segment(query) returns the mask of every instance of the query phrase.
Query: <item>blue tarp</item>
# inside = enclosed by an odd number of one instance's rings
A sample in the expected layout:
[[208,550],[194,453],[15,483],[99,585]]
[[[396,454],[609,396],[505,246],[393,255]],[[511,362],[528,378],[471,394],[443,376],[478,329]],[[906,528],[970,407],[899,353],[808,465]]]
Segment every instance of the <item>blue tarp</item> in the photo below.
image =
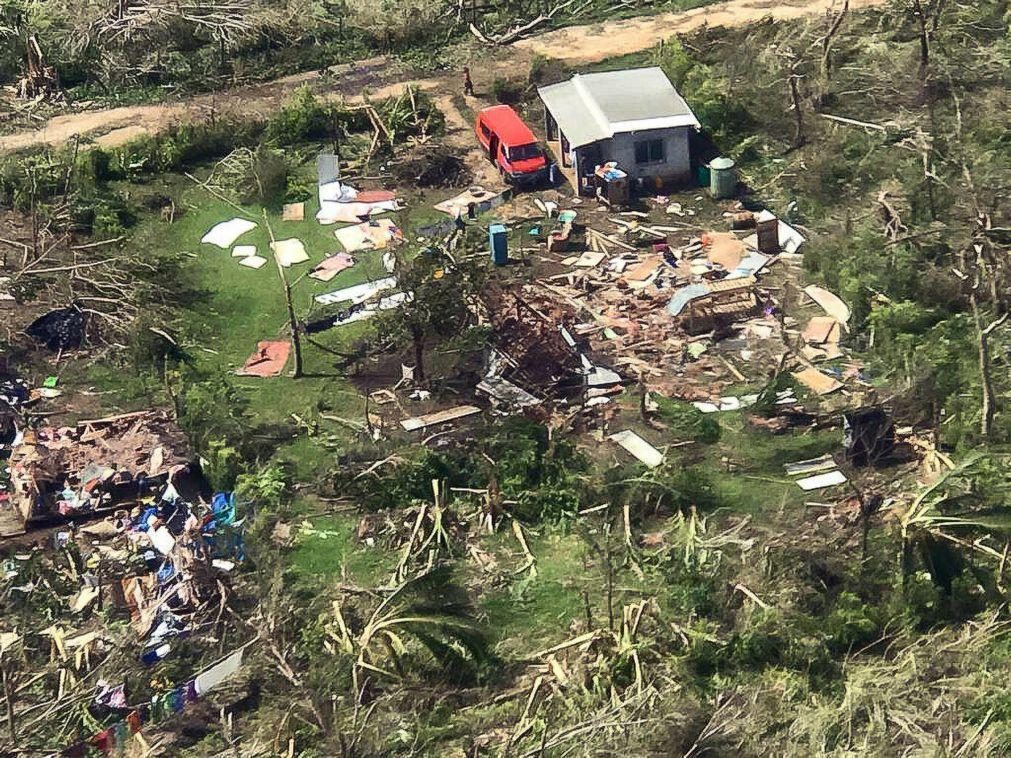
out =
[[672,298],[667,307],[668,312],[673,316],[678,316],[691,301],[699,297],[709,294],[709,290],[705,285],[699,284],[693,284],[680,289]]

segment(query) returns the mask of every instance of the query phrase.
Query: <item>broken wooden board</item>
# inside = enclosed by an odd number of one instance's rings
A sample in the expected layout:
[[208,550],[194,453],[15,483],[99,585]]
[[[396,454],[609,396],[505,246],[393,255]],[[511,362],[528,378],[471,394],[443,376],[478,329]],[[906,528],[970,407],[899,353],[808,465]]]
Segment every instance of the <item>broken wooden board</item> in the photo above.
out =
[[848,322],[851,314],[849,308],[839,297],[825,289],[815,285],[811,285],[804,288],[804,292],[830,316],[844,324]]
[[414,431],[426,428],[426,427],[448,422],[480,413],[482,409],[471,405],[464,405],[420,416],[401,420],[401,426],[408,431]]
[[812,367],[808,367],[800,371],[792,373],[792,376],[799,382],[817,395],[826,395],[842,388],[844,384]]
[[598,266],[606,257],[606,253],[600,252],[586,251],[580,256],[572,261],[570,265],[581,268],[593,268]]
[[709,244],[707,253],[707,257],[710,262],[718,265],[727,271],[732,271],[740,265],[745,253],[745,245],[734,234],[714,232],[708,235]]
[[784,464],[784,468],[787,474],[791,476],[799,476],[805,474],[813,474],[818,472],[827,471],[836,468],[836,463],[831,455],[827,454],[821,457]]
[[648,280],[659,268],[663,263],[662,257],[658,256],[651,256],[625,272],[624,277],[626,281],[642,282]]
[[632,430],[626,430],[610,435],[609,439],[615,442],[642,463],[651,468],[659,467],[663,462],[664,458],[662,453]]
[[841,323],[832,316],[816,316],[809,321],[802,334],[803,339],[810,345],[823,345],[827,343],[838,344],[841,337]]

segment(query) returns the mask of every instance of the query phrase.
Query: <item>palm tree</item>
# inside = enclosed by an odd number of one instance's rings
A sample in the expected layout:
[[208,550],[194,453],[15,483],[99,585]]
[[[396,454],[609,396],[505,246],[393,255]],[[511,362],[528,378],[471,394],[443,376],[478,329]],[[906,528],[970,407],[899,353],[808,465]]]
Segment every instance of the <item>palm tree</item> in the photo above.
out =
[[467,605],[459,596],[460,590],[452,584],[448,567],[440,566],[425,571],[403,582],[378,604],[363,624],[349,623],[349,615],[339,600],[333,602],[334,620],[327,633],[341,651],[353,658],[352,677],[356,701],[362,703],[371,676],[393,680],[402,679],[406,674],[407,659],[417,652],[426,651],[443,671],[459,674],[471,671],[488,657],[487,645],[483,634],[469,614]]

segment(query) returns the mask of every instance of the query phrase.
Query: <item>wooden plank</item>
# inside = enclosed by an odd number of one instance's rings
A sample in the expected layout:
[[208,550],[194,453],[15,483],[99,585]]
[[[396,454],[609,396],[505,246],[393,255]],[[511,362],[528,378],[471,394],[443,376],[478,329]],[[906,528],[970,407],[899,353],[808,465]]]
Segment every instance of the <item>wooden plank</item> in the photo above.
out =
[[482,412],[479,407],[468,405],[464,405],[417,417],[408,418],[401,421],[401,426],[408,431],[415,431],[420,429],[470,416]]
[[119,421],[142,417],[150,414],[152,411],[141,411],[121,414],[98,419],[86,420],[79,422],[79,426],[90,425],[113,423]]

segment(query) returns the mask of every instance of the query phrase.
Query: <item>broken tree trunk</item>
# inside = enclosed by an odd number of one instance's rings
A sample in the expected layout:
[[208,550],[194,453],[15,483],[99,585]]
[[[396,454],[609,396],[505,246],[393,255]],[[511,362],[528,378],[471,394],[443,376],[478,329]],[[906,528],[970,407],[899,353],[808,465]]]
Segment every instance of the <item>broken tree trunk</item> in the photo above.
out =
[[984,328],[975,293],[969,296],[977,332],[977,344],[981,381],[981,419],[980,432],[983,437],[989,439],[992,429],[996,409],[995,404],[995,396],[991,374],[991,360],[989,342],[990,335],[999,327],[1005,323],[1011,314],[1005,313]]
[[[293,378],[301,378],[303,374],[303,366],[301,346],[300,331],[292,300],[291,287],[284,272],[284,268],[274,255],[275,261],[284,293],[289,325],[290,336],[292,347],[292,354],[294,363],[292,375]],[[264,220],[271,242],[272,248],[276,241],[265,210],[264,212]]]
[[826,34],[822,40],[822,50],[821,71],[823,79],[827,82],[831,80],[831,46],[833,39],[838,32],[849,9],[849,0],[844,0],[843,7],[834,17]]
[[798,62],[794,62],[791,68],[791,72],[788,78],[792,102],[792,107],[794,115],[795,127],[793,142],[795,148],[802,146],[804,143],[804,129],[803,116],[799,85],[802,76],[797,71]]

